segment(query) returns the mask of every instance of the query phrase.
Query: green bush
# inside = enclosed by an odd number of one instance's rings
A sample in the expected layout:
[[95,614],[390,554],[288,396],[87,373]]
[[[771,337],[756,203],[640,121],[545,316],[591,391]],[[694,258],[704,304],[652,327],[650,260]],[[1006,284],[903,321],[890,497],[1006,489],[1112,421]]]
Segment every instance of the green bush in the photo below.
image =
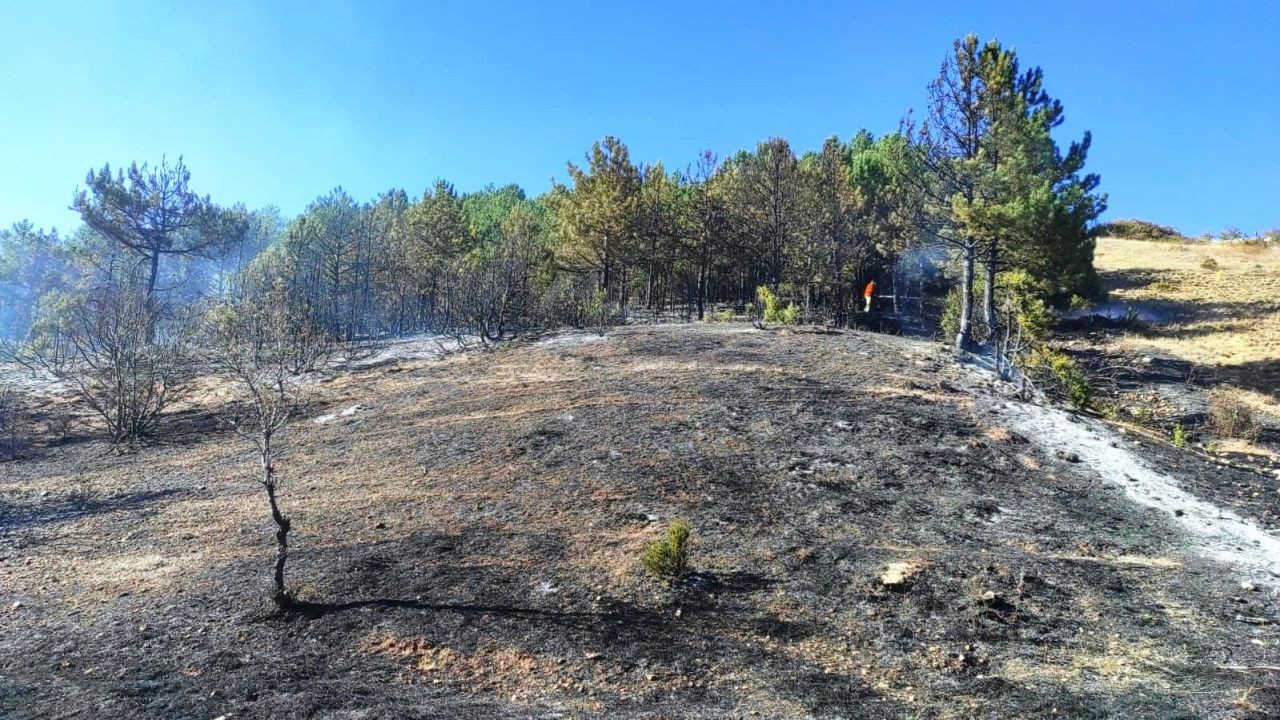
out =
[[1043,284],[1023,269],[1000,273],[997,277],[997,302],[1016,323],[1023,338],[1032,342],[1043,341],[1053,320],[1053,316],[1045,300],[1047,289]]
[[1181,423],[1176,423],[1172,431],[1171,444],[1177,448],[1184,448],[1187,446],[1188,442],[1184,428]]
[[799,322],[800,316],[800,309],[793,303],[783,306],[783,302],[779,296],[766,286],[762,285],[757,288],[756,294],[759,306],[763,308],[762,319],[765,323],[795,324]]
[[736,317],[732,309],[727,308],[714,312],[710,316],[711,322],[720,323],[729,323],[734,321]]
[[1071,405],[1079,409],[1090,408],[1093,400],[1093,389],[1083,368],[1065,352],[1050,347],[1045,344],[1036,348],[1028,357],[1028,366],[1044,371],[1066,396]]
[[[949,341],[954,340],[959,331],[963,294],[958,284],[948,292],[944,299],[939,324],[944,340]],[[983,343],[987,341],[989,334],[981,323],[980,318],[982,307],[983,290],[985,283],[981,277],[975,277],[971,309],[971,330],[973,335],[972,340],[976,343]]]
[[944,338],[948,341],[955,338],[959,330],[962,294],[959,287],[954,287],[944,298],[939,325]]
[[799,324],[801,315],[800,307],[795,303],[791,303],[782,311],[780,319],[782,323],[790,325]]
[[643,566],[656,577],[670,582],[679,579],[688,570],[688,545],[691,533],[688,524],[681,519],[675,519],[669,526],[664,537],[648,547],[643,558]]
[[[997,322],[1015,322],[1023,339],[1036,343],[1045,337],[1054,317],[1046,301],[1047,289],[1043,283],[1024,270],[1016,270],[1000,273],[997,277],[996,296]],[[962,299],[961,289],[957,286],[948,293],[944,300],[940,321],[940,327],[945,338],[952,339],[958,333]],[[974,341],[979,343],[988,341],[991,330],[982,325],[981,319],[985,278],[975,276],[973,306],[972,304]]]
[[1098,235],[1105,237],[1114,237],[1141,240],[1168,241],[1180,241],[1186,238],[1175,228],[1137,219],[1121,219],[1099,226],[1097,230]]

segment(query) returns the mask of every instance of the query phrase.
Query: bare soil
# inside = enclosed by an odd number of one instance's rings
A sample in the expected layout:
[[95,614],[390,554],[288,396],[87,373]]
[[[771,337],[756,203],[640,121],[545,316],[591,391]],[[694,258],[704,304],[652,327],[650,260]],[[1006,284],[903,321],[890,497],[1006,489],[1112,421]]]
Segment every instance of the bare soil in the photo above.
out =
[[[1001,384],[953,361],[941,344],[869,333],[765,330],[729,324],[638,327],[433,359],[409,357],[333,372],[319,387],[323,404],[294,426],[282,470],[284,508],[294,521],[289,574],[304,602],[289,616],[272,613],[265,593],[274,540],[249,449],[195,407],[172,418],[168,438],[124,455],[87,436],[38,445],[0,468],[0,716],[186,718],[707,717],[933,718],[1012,717],[1242,718],[1273,716],[1280,704],[1277,580],[1203,551],[1172,506],[1137,504],[1096,462],[1013,425],[1038,410],[1007,397]],[[1187,493],[1257,525],[1276,517],[1280,482],[1091,425],[1104,447],[1112,440]],[[670,588],[645,575],[639,557],[676,516],[693,526],[692,575]],[[892,562],[903,581],[886,588],[880,575]],[[1257,494],[1236,495],[1233,484],[1248,482]]]

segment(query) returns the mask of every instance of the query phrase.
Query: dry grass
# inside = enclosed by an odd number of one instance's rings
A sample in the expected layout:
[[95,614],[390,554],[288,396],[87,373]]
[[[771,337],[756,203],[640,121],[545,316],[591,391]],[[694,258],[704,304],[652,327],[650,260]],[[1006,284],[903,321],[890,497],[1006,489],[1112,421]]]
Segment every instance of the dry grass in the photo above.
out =
[[1142,341],[1178,358],[1204,364],[1227,365],[1280,360],[1280,248],[1203,243],[1177,244],[1107,238],[1099,239],[1094,259],[1116,300],[1135,306],[1172,310],[1171,331]]
[[1155,354],[1195,364],[1219,382],[1236,389],[1235,399],[1280,423],[1280,247],[1202,242],[1173,243],[1104,238],[1098,240],[1095,261],[1113,300],[1160,317],[1149,332],[1110,337],[1104,350],[1135,355]]

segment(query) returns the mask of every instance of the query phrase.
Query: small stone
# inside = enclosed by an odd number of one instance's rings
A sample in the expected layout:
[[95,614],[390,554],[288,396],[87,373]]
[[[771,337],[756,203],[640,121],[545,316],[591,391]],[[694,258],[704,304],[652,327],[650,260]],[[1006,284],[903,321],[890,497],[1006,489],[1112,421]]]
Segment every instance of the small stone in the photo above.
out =
[[1251,581],[1246,580],[1241,582],[1240,585],[1241,590],[1248,592],[1256,591],[1259,589],[1257,585]]
[[918,562],[895,562],[886,565],[880,576],[881,584],[887,587],[904,587],[913,582],[923,568]]
[[23,602],[21,601],[16,601],[12,604],[12,608],[16,610],[22,608],[23,606]]

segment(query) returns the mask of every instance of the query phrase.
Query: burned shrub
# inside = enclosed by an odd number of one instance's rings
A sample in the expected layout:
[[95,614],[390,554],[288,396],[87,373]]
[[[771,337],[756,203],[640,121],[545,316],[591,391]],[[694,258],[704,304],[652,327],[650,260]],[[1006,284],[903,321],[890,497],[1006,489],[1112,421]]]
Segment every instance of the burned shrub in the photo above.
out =
[[180,396],[191,376],[182,319],[166,318],[155,301],[134,284],[126,283],[77,294],[67,294],[47,303],[31,337],[20,353],[22,364],[45,371],[69,385],[81,399],[103,422],[112,443],[131,442],[154,433],[165,409]]
[[286,610],[293,605],[293,597],[285,587],[285,567],[292,521],[281,509],[278,493],[280,482],[275,462],[279,454],[280,437],[293,419],[307,407],[308,401],[302,375],[295,370],[306,357],[327,357],[328,336],[319,325],[294,322],[287,304],[278,293],[238,298],[210,309],[204,322],[211,369],[235,388],[239,400],[221,413],[223,421],[256,448],[261,472],[259,481],[265,492],[271,517],[276,526],[277,551],[272,576],[272,599],[279,609]]
[[26,445],[29,420],[28,412],[23,397],[14,389],[6,385],[0,387],[0,460],[12,459]]
[[1211,429],[1217,437],[1242,439],[1252,442],[1258,440],[1263,429],[1250,407],[1229,393],[1219,391],[1210,395],[1208,423]]
[[669,526],[664,537],[648,547],[643,558],[643,566],[657,578],[672,582],[683,576],[688,571],[688,545],[691,533],[688,524],[681,519],[676,519]]

